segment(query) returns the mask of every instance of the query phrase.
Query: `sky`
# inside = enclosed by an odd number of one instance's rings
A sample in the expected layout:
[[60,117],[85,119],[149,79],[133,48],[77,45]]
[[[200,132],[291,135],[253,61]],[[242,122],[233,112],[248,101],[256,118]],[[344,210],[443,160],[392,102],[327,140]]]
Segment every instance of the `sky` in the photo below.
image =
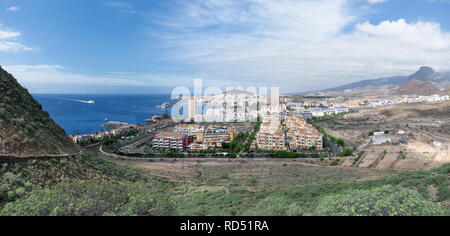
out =
[[229,0],[145,0],[123,1],[89,0],[0,0],[0,65],[16,77],[18,81],[32,93],[167,93],[177,86],[192,87],[194,79],[202,79],[204,87],[210,86],[227,87],[279,87],[282,93],[301,92],[329,88],[366,79],[411,74],[424,65],[433,67],[436,71],[450,71],[450,0]]

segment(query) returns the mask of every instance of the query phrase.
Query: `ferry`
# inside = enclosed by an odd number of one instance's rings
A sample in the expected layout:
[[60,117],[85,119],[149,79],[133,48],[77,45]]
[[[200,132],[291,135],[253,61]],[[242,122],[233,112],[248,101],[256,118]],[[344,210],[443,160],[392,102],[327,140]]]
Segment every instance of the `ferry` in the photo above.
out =
[[91,104],[95,104],[95,101],[91,100],[90,99],[87,103]]

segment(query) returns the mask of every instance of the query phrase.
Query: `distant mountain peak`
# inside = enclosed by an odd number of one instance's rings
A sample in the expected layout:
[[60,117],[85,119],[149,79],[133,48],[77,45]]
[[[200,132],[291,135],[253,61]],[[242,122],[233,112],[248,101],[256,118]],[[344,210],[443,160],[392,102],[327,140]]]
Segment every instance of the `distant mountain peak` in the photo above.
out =
[[434,69],[428,66],[424,66],[420,67],[420,68],[418,72],[422,72],[420,71],[424,72],[435,73]]
[[414,79],[424,81],[424,80],[428,80],[437,74],[431,67],[426,66],[422,66],[418,71],[409,77],[411,80]]
[[252,93],[244,90],[234,89],[232,90],[226,91],[222,94],[231,95],[244,95],[252,96],[256,95]]
[[[389,89],[388,87],[397,88],[409,82],[414,80],[424,82],[432,82],[436,86],[441,89],[445,87],[450,84],[450,72],[442,74],[436,71],[432,68],[428,66],[423,66],[416,72],[410,76],[399,76],[384,78],[375,79],[369,80],[365,80],[337,87],[323,90],[321,91],[328,92],[334,92],[350,90],[382,90]],[[410,88],[421,87],[412,82]],[[429,89],[430,92],[434,89]],[[411,90],[413,89],[406,89]]]

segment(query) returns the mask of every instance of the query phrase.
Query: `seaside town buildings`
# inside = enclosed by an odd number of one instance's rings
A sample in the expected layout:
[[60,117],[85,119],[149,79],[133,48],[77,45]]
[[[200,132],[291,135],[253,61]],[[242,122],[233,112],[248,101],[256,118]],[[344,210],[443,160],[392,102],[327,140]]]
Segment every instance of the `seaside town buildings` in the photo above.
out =
[[284,122],[285,126],[288,131],[287,132],[288,141],[290,150],[295,151],[302,149],[314,149],[321,150],[323,147],[323,135],[315,128],[310,124],[309,124],[300,116],[288,116]]
[[253,145],[255,150],[271,151],[272,150],[276,151],[283,150],[299,151],[301,149],[314,149],[321,150],[323,147],[323,135],[318,132],[318,130],[308,123],[300,116],[287,116],[283,123],[269,122],[264,122],[261,126],[260,130],[257,134]]
[[[385,99],[370,98],[353,100],[339,103],[334,100],[330,100],[319,98],[315,100],[305,101],[299,99],[281,98],[281,104],[267,104],[268,97],[260,97],[241,91],[233,91],[232,93],[213,96],[193,97],[187,100],[189,109],[188,113],[189,121],[193,120],[198,123],[188,124],[179,124],[169,132],[158,132],[152,142],[153,148],[160,149],[169,149],[199,151],[221,148],[223,143],[229,143],[236,139],[237,133],[236,127],[230,124],[236,122],[254,122],[259,119],[262,123],[259,131],[255,136],[251,146],[252,150],[276,151],[283,150],[298,151],[308,149],[323,150],[323,136],[311,125],[304,121],[319,117],[334,115],[349,112],[351,108],[360,108],[409,103],[446,101],[450,100],[449,96],[432,95],[428,96],[404,96]],[[95,134],[89,134],[70,136],[74,143],[88,143],[108,137],[119,135],[129,130],[132,126],[124,126],[116,129],[103,131]],[[385,137],[381,134],[375,133],[371,140],[375,145],[390,142],[390,138]],[[225,122],[206,125],[202,125],[196,120]],[[147,130],[147,134],[151,134],[158,129],[167,127],[164,125]],[[197,114],[197,110],[201,107],[207,107],[202,110],[203,114]],[[404,134],[404,131],[399,131],[399,134]]]
[[78,134],[74,136],[69,136],[69,138],[71,138],[74,143],[87,143],[100,140],[104,138],[113,137],[121,134],[126,132],[130,130],[135,126],[132,125],[128,125],[130,126],[125,126],[110,130],[103,131],[93,134]]
[[368,106],[373,107],[383,106],[388,105],[405,104],[410,103],[433,102],[444,101],[449,101],[450,97],[448,95],[440,96],[442,95],[433,94],[435,95],[425,96],[417,96],[419,97],[413,96],[408,96],[406,95],[404,96],[391,99],[379,99],[375,101],[372,101],[368,102]]
[[286,134],[282,128],[282,126],[280,123],[266,122],[261,125],[261,126],[259,131],[256,136],[255,144],[254,148],[260,150],[267,151],[276,150],[274,151],[286,150]]
[[205,130],[203,134],[204,138],[203,142],[207,145],[208,148],[221,147],[223,142],[231,142],[235,139],[236,135],[236,127],[232,126],[228,127],[224,126],[219,126],[209,125]]
[[161,132],[157,134],[154,138],[152,142],[152,147],[156,149],[162,149],[181,150],[185,150],[189,144],[193,143],[193,135],[184,134],[184,133],[175,131],[173,132]]
[[152,147],[156,149],[164,149],[187,150],[195,151],[206,150],[216,148],[220,148],[224,142],[227,143],[232,142],[236,138],[237,132],[236,127],[232,125],[213,125],[203,126],[195,124],[179,124],[170,132],[159,132],[154,138],[152,142]]

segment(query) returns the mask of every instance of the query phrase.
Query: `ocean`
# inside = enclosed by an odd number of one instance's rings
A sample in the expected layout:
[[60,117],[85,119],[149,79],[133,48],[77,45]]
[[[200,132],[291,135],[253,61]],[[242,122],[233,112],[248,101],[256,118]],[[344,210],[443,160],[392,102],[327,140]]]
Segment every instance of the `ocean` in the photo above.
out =
[[[33,97],[42,104],[43,109],[48,112],[53,119],[65,130],[67,134],[81,134],[94,133],[106,128],[102,125],[109,120],[114,121],[126,122],[132,124],[145,124],[145,119],[151,118],[154,115],[160,115],[165,113],[165,110],[155,107],[171,100],[169,94],[135,95],[73,95],[37,94],[33,94]],[[96,102],[93,104],[88,104],[89,99]]]

